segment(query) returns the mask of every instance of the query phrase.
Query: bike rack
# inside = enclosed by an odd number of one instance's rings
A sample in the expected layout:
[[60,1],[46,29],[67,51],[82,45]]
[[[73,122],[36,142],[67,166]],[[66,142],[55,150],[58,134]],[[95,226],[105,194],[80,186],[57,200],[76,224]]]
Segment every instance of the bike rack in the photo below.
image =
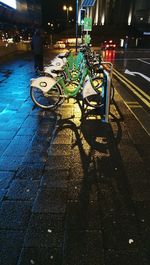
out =
[[[105,69],[104,72],[107,78],[106,79],[106,84],[105,99],[105,107],[104,111],[105,115],[104,113],[105,118],[104,121],[108,123],[109,121],[110,104],[111,90],[111,84],[112,76],[113,68],[113,64],[110,62],[101,62],[102,66],[103,64]],[[109,65],[110,67],[110,69],[109,69],[105,66]]]

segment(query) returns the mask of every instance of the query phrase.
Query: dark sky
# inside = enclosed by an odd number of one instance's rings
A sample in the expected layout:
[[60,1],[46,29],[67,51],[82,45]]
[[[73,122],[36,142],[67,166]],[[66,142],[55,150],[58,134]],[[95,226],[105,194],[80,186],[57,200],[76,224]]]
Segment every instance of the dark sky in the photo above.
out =
[[67,12],[63,11],[63,5],[65,5],[65,4],[69,6],[72,5],[74,11],[72,12],[70,12],[70,16],[73,17],[75,17],[75,7],[76,1],[74,0],[43,0],[42,3],[42,8],[43,20],[44,24],[47,24],[48,21],[57,20],[65,20],[66,13]]

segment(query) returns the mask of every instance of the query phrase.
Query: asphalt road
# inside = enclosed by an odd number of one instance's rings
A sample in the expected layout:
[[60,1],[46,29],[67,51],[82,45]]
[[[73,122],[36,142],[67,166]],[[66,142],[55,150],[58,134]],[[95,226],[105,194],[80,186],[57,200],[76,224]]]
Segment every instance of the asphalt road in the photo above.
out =
[[[150,50],[146,49],[142,49],[138,50],[107,50],[102,52],[103,61],[112,62],[114,70],[113,73],[113,81],[116,89],[120,94],[129,110],[133,113],[135,117],[148,135],[150,136]],[[51,50],[54,57],[57,53],[64,52],[64,49],[60,49],[58,50]],[[93,50],[99,50],[99,47],[93,47]],[[50,62],[46,60],[47,65]]]
[[150,134],[150,111],[149,113],[150,107],[150,50],[137,50],[121,51],[110,50],[106,51],[103,51],[103,61],[108,61],[112,62],[114,66],[114,70],[113,75],[116,80],[120,82],[115,82],[115,87],[118,91],[124,100],[127,106],[133,113],[136,118],[145,130],[149,136]]
[[149,82],[150,84],[150,50],[145,50],[121,51],[117,51],[109,50],[111,51],[107,51],[103,52],[103,56],[104,60],[108,61],[112,61],[116,70],[117,70],[123,74],[131,81],[138,86],[149,95],[150,95]]

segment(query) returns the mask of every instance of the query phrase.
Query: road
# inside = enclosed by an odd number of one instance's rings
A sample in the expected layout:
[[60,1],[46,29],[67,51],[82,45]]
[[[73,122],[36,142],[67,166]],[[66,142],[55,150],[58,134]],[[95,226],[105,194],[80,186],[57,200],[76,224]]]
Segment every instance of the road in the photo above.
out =
[[125,102],[128,107],[133,113],[142,126],[144,128],[148,135],[150,135],[150,115],[149,111],[150,107],[150,50],[138,50],[120,51],[110,50],[108,51],[103,51],[103,60],[112,62],[114,66],[114,70],[113,75],[115,79],[119,80],[119,83],[115,83],[116,88],[123,98]]
[[[107,50],[102,52],[103,61],[112,62],[114,67],[113,76],[115,80],[114,81],[115,87],[116,89],[122,97],[125,103],[129,110],[133,113],[135,117],[148,135],[150,136],[150,77],[150,50],[144,50]],[[53,53],[55,54],[65,51],[63,50],[53,50]],[[99,47],[93,47],[93,50],[99,50]]]

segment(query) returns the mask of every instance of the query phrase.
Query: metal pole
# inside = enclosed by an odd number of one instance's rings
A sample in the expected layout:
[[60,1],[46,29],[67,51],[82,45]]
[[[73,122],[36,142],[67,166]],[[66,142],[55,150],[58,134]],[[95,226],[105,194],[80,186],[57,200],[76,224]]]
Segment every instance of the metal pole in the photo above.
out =
[[78,40],[78,0],[76,0],[76,52],[77,54]]
[[67,12],[67,24],[66,22],[67,30],[67,43],[68,41],[68,34],[69,36],[68,32],[69,28],[68,24],[69,22],[68,23],[69,13],[69,9],[68,6],[66,10]]

